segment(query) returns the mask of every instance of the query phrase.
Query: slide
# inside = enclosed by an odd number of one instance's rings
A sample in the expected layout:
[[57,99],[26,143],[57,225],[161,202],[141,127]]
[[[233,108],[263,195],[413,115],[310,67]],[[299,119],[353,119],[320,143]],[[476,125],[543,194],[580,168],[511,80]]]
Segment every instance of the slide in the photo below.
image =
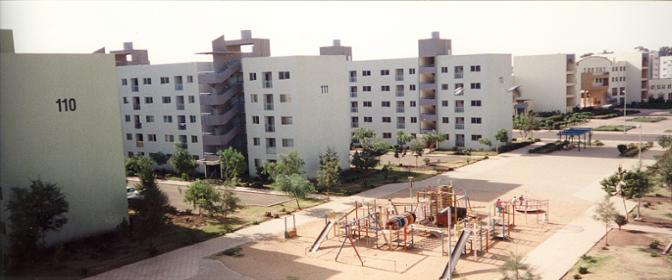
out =
[[444,279],[448,279],[448,276],[452,274],[458,261],[464,250],[467,242],[469,238],[473,231],[466,229],[461,231],[459,238],[454,249],[451,254],[449,263],[447,263],[440,278],[438,278],[442,280]]
[[309,252],[312,253],[316,252],[319,248],[321,244],[326,238],[330,230],[333,226],[333,221],[328,221],[328,222],[322,230],[320,234],[313,244],[312,245]]

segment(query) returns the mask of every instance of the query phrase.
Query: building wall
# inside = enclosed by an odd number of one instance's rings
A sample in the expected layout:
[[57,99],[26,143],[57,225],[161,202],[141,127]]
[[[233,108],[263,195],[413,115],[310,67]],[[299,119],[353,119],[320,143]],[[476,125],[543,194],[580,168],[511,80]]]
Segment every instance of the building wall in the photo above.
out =
[[[542,112],[555,111],[565,112],[569,111],[578,104],[575,92],[576,78],[575,74],[568,74],[567,54],[552,54],[546,55],[517,56],[513,57],[513,64],[515,85],[519,85],[519,90],[523,99],[532,99],[536,111]],[[574,97],[568,99],[568,94],[574,94]]]
[[672,56],[664,56],[659,58],[660,65],[659,68],[659,75],[661,79],[668,78],[672,78]]
[[662,97],[666,100],[672,100],[672,78],[667,78],[665,79],[656,79],[650,80],[649,92],[649,96],[654,98],[658,98]]
[[[371,60],[367,61],[347,61],[347,73],[349,81],[346,94],[350,98],[348,103],[350,126],[353,132],[360,127],[373,130],[377,136],[390,144],[396,144],[396,134],[400,131],[404,131],[410,134],[419,134],[418,78],[417,74],[418,58],[403,58],[399,59]],[[396,72],[399,68],[404,76],[397,77]],[[363,76],[363,71],[370,71],[370,76]],[[389,75],[382,75],[380,71],[389,71]],[[398,85],[403,91],[398,95],[397,91]],[[397,102],[403,102],[403,106],[397,108]],[[389,103],[389,107],[383,107],[383,102]],[[370,87],[370,91],[364,91],[364,87]],[[370,103],[371,107],[364,107],[365,103]],[[389,90],[384,92],[383,88],[388,86]],[[383,118],[389,118],[389,122],[384,122]],[[353,71],[355,76],[351,78]],[[353,90],[357,91],[353,96]]]
[[[350,131],[348,119],[349,115],[345,56],[333,56],[306,56],[242,58],[244,85],[247,141],[248,145],[248,162],[251,175],[257,175],[255,161],[259,164],[265,161],[277,160],[280,155],[295,150],[306,163],[304,170],[309,177],[314,177],[319,167],[319,155],[329,147],[337,151],[342,169],[349,168],[349,155]],[[263,72],[272,72],[272,87],[263,88]],[[265,118],[274,117],[274,132],[265,132]],[[267,94],[273,97],[273,108],[266,111],[264,99]],[[276,139],[275,152],[267,151],[266,139]],[[279,71],[287,71],[290,75],[289,79],[279,80]],[[293,147],[283,147],[283,139],[293,139]],[[292,118],[292,124],[282,125],[281,120],[283,116]],[[284,103],[280,101],[280,95],[289,96],[289,101]],[[256,73],[256,80],[250,80],[250,73]],[[253,117],[259,117],[259,124],[254,124]],[[252,99],[254,94],[258,97],[256,103]],[[259,145],[255,145],[255,138],[259,138]]]
[[[63,241],[112,230],[127,217],[127,202],[125,194],[125,180],[120,117],[115,79],[114,56],[102,54],[18,54],[2,53],[0,57],[0,106],[1,118],[0,164],[1,208],[5,209],[13,187],[27,188],[32,180],[39,179],[46,182],[56,183],[63,191],[69,204],[68,222],[60,231],[47,234],[47,242]],[[72,107],[61,104],[60,112],[57,100],[64,100]],[[3,221],[8,217],[4,209],[0,214]],[[3,241],[8,236],[0,236]]]
[[[180,135],[184,135],[186,139],[186,146],[189,153],[203,159],[203,145],[201,119],[200,92],[206,92],[198,82],[198,73],[204,71],[211,71],[213,64],[206,62],[173,64],[122,66],[117,67],[118,102],[121,108],[121,120],[123,133],[124,155],[129,157],[129,153],[149,155],[151,153],[173,154],[175,150],[175,144],[180,142]],[[178,110],[177,100],[180,95],[185,99],[183,109]],[[139,96],[140,104],[140,109],[134,109],[133,98]],[[131,79],[138,78],[138,90],[134,92]],[[182,76],[182,87],[180,90],[176,82],[176,76]],[[178,116],[185,116],[185,125],[179,125]],[[135,118],[137,115],[140,120],[141,128],[136,128]],[[172,117],[172,122],[164,121],[164,116]],[[170,97],[170,103],[163,103],[164,97]],[[150,141],[149,135],[156,135],[156,141]],[[151,84],[143,83],[146,78],[151,79]],[[168,78],[168,83],[162,83],[162,77]],[[174,140],[166,139],[166,135],[172,135]],[[147,103],[145,98],[152,98],[152,103]],[[148,121],[147,116],[155,118],[152,122]],[[138,139],[137,134],[142,134],[142,142]],[[196,138],[196,142],[192,142],[192,136]],[[125,78],[126,85],[122,84]],[[189,83],[188,77],[192,77]],[[129,133],[132,138],[128,138]]]
[[[488,138],[495,144],[494,136],[499,129],[506,129],[511,136],[513,110],[511,103],[512,98],[509,90],[512,85],[512,77],[511,54],[477,54],[475,55],[444,55],[436,57],[437,71],[436,77],[437,89],[437,127],[439,132],[448,134],[448,140],[440,143],[440,148],[451,148],[456,146],[457,135],[464,135],[464,147],[473,149],[488,148],[478,143],[477,139],[472,140],[472,135]],[[455,78],[454,66],[462,66],[464,70],[463,78]],[[454,92],[457,83],[463,83],[464,93],[456,96]],[[456,111],[456,101],[464,101],[463,113]],[[456,127],[457,118],[464,118],[464,125],[463,129]],[[480,89],[471,89],[471,83],[480,84]],[[471,71],[471,66],[480,66],[480,71]],[[472,100],[481,102],[481,106],[472,106]],[[480,118],[481,123],[472,123],[472,118]],[[441,67],[447,67],[448,73],[441,72]],[[447,89],[443,89],[442,84],[447,84]],[[448,123],[444,123],[444,118],[448,118]],[[444,106],[446,101],[448,106]]]

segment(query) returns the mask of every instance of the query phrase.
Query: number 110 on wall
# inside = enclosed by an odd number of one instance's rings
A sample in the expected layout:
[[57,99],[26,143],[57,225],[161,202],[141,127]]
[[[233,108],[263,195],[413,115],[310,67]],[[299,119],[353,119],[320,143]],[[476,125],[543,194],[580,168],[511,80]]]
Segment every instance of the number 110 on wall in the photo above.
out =
[[55,103],[58,104],[58,110],[59,112],[63,112],[76,111],[77,106],[76,101],[74,98],[63,98],[61,99],[57,99]]

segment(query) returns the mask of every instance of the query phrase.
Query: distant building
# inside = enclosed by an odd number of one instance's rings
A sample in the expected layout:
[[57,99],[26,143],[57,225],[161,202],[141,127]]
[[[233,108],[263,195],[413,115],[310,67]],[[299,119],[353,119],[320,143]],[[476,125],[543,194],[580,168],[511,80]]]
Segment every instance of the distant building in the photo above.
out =
[[659,58],[659,78],[663,79],[668,78],[672,78],[672,55],[668,56],[664,56]]
[[580,59],[577,64],[579,91],[581,95],[579,103],[581,107],[600,106],[608,104],[622,104],[626,98],[628,103],[635,102],[639,102],[648,98],[649,69],[650,65],[649,61],[650,57],[648,53],[634,53],[614,54],[610,53],[590,56]]
[[513,61],[514,83],[517,93],[516,100],[521,101],[517,108],[524,111],[531,109],[538,112],[548,112],[552,111],[567,112],[571,112],[573,108],[579,105],[579,100],[576,89],[576,67],[574,54],[549,54],[545,55],[513,56]]
[[128,211],[125,190],[125,178],[120,117],[115,79],[116,75],[114,56],[105,54],[26,54],[14,53],[12,32],[8,30],[2,30],[0,56],[0,157],[0,224],[0,250],[8,246],[8,233],[12,230],[7,220],[9,215],[5,209],[12,196],[11,187],[26,188],[36,179],[57,184],[64,193],[69,204],[68,221],[60,231],[47,233],[46,244],[71,240],[112,230],[127,218]]
[[659,98],[666,100],[672,100],[672,78],[666,78],[664,79],[658,79],[650,80],[649,97],[658,99]]

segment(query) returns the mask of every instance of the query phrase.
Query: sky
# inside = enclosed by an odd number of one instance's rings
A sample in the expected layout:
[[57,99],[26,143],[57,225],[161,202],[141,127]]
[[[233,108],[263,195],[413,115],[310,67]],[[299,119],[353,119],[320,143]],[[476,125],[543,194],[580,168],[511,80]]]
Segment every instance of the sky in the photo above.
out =
[[50,2],[2,1],[0,5],[0,29],[13,29],[16,53],[88,53],[102,47],[112,50],[122,49],[123,42],[133,41],[136,49],[148,49],[151,64],[212,60],[209,56],[194,53],[211,50],[211,40],[222,35],[227,39],[238,39],[242,29],[251,29],[253,37],[270,39],[272,56],[303,55],[318,55],[320,46],[331,45],[332,39],[341,39],[342,45],[353,46],[353,60],[417,57],[417,40],[431,37],[431,31],[439,31],[442,38],[452,39],[453,54],[498,53],[510,53],[514,55],[569,53],[581,54],[606,50],[620,52],[633,52],[635,47],[640,45],[652,49],[672,45],[672,2],[459,2],[248,2],[188,1],[106,2],[102,1],[78,2],[54,1]]

